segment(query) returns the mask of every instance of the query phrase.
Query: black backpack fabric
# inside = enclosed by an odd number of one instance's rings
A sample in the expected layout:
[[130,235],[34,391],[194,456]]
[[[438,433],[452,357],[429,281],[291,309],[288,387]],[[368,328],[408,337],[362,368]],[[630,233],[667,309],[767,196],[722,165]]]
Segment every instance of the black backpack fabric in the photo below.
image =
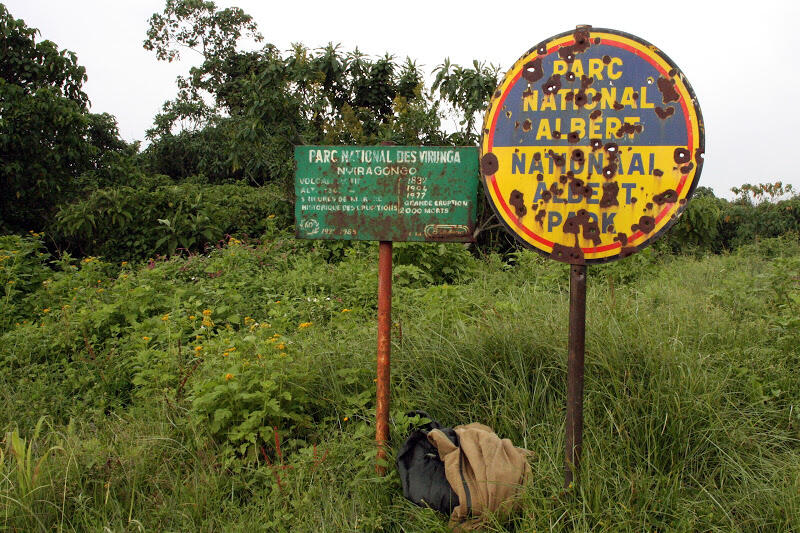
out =
[[452,428],[443,428],[426,413],[421,411],[413,411],[406,416],[418,415],[431,420],[431,422],[413,429],[397,455],[397,466],[399,471],[404,496],[419,506],[432,508],[449,516],[454,508],[459,505],[459,497],[452,489],[446,478],[444,464],[439,457],[437,449],[428,441],[427,434],[434,429],[438,429],[443,432],[454,445],[458,446],[458,437]]

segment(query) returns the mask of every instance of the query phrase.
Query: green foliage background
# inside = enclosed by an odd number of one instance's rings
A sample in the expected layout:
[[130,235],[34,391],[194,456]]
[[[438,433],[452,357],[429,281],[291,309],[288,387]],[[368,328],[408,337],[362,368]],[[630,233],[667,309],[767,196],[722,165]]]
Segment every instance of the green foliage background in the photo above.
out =
[[[430,85],[414,62],[339,47],[241,50],[240,40],[263,41],[249,14],[198,0],[167,0],[163,12],[152,15],[144,47],[169,62],[187,47],[203,54],[155,119],[145,148],[121,141],[113,116],[89,113],[85,71],[73,53],[60,49],[0,6],[0,381],[0,528],[12,531],[93,530],[447,531],[445,518],[403,500],[396,471],[383,478],[374,474],[376,243],[299,241],[293,238],[292,147],[298,143],[468,145],[477,143],[476,123],[497,81],[497,68],[477,62],[466,68],[445,60],[433,71]],[[391,444],[396,451],[412,422],[403,413],[422,407],[448,426],[479,420],[532,452],[533,480],[524,488],[521,511],[506,523],[490,520],[489,531],[790,531],[800,528],[800,350],[800,196],[779,182],[735,188],[736,200],[724,200],[701,186],[672,230],[653,246],[627,259],[589,269],[584,468],[581,485],[561,492],[568,292],[566,267],[516,247],[481,203],[476,246],[395,243]]]

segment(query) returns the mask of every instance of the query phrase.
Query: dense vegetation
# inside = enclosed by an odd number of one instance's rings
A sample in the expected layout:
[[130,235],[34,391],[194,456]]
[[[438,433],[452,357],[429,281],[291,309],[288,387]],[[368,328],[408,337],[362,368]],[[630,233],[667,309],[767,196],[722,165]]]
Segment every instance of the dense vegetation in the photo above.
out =
[[[188,47],[202,53],[202,63],[180,79],[178,93],[155,118],[146,149],[120,140],[114,117],[89,113],[83,66],[0,6],[0,344],[0,526],[11,531],[102,530],[446,531],[446,519],[403,500],[396,472],[380,478],[374,471],[376,244],[300,241],[293,238],[292,147],[297,143],[475,145],[476,123],[497,80],[497,69],[478,62],[467,68],[442,62],[429,85],[414,62],[329,47],[243,50],[239,40],[262,41],[252,18],[237,8],[217,9],[211,1],[167,0],[163,13],[153,15],[144,46],[168,62]],[[515,247],[482,207],[477,246],[395,244],[391,442],[396,449],[411,423],[402,413],[422,407],[447,425],[479,420],[532,452],[534,478],[524,491],[522,511],[507,524],[491,523],[494,531],[786,531],[800,527],[800,248],[800,197],[779,183],[738,187],[732,202],[701,186],[679,222],[656,245],[620,262],[589,268],[583,483],[562,494],[567,268]]]
[[[446,531],[445,519],[403,500],[395,472],[383,479],[374,474],[375,245],[352,246],[334,263],[327,251],[270,225],[259,242],[232,240],[210,253],[134,265],[46,255],[38,236],[0,239],[4,309],[0,340],[0,423],[8,430],[0,464],[0,523],[13,530],[78,529],[345,531]],[[533,452],[534,477],[525,492],[523,512],[497,531],[571,530],[786,531],[800,524],[800,387],[796,370],[800,357],[800,249],[796,237],[761,241],[732,254],[693,259],[646,250],[627,261],[590,269],[588,302],[584,480],[578,489],[561,496],[567,299],[566,272],[532,252],[517,252],[513,268],[494,255],[476,260],[460,246],[398,246],[394,307],[392,438],[397,447],[406,431],[405,411],[423,407],[448,424],[480,420]]]

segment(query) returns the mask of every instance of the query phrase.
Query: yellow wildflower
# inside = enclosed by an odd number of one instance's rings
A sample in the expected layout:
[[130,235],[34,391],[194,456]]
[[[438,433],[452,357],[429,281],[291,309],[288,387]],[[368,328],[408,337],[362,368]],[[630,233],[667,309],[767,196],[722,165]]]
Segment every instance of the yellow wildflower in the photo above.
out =
[[121,263],[121,267],[122,265],[123,267],[127,265],[129,263],[126,261],[122,261]]
[[281,342],[281,343],[277,345],[277,349],[280,350],[285,350],[286,348],[286,347],[285,343]]
[[275,215],[273,214],[271,214],[266,218],[270,219],[274,219],[275,217]]
[[229,381],[234,378],[234,375],[230,373],[226,373],[228,374],[225,374],[225,380],[228,381]]
[[314,323],[312,322],[304,322],[299,324],[299,329],[303,329],[308,327],[312,325]]
[[166,314],[162,316],[161,320],[166,322],[167,321],[169,320],[169,314]]
[[228,357],[229,356],[229,352],[225,352],[221,355],[224,357]]
[[199,353],[199,352],[203,350],[203,347],[199,345],[195,347],[194,350]]
[[201,313],[205,316],[210,316],[212,313],[213,312],[209,309],[206,309]]
[[189,318],[191,320],[195,320],[196,318],[196,316],[194,315],[190,315]]
[[352,310],[350,309],[345,308],[344,310],[343,308],[341,312],[344,313],[349,312]]
[[347,422],[349,419],[349,417],[345,416],[343,419],[343,421]]
[[151,340],[151,338],[147,336],[143,336],[142,339],[146,342],[150,340]]
[[48,313],[50,312],[50,308],[44,308],[43,311],[43,313]]
[[96,290],[98,291],[96,292],[100,293],[104,292],[104,289],[102,288],[100,288]]

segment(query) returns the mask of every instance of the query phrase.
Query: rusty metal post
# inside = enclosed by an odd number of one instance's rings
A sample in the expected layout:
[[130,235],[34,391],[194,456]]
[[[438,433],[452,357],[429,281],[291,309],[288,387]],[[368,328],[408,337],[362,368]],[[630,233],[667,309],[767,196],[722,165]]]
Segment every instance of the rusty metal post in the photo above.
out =
[[583,420],[583,394],[584,372],[585,332],[586,300],[586,265],[570,265],[570,293],[567,390],[566,436],[565,441],[565,475],[564,488],[568,489],[575,479],[579,479],[582,444]]
[[[380,241],[379,248],[378,283],[378,339],[377,362],[377,395],[376,418],[376,438],[378,449],[377,457],[378,461],[386,459],[386,447],[389,435],[390,377],[391,327],[392,259],[392,241]],[[380,475],[385,475],[386,468],[376,462],[376,472]]]

